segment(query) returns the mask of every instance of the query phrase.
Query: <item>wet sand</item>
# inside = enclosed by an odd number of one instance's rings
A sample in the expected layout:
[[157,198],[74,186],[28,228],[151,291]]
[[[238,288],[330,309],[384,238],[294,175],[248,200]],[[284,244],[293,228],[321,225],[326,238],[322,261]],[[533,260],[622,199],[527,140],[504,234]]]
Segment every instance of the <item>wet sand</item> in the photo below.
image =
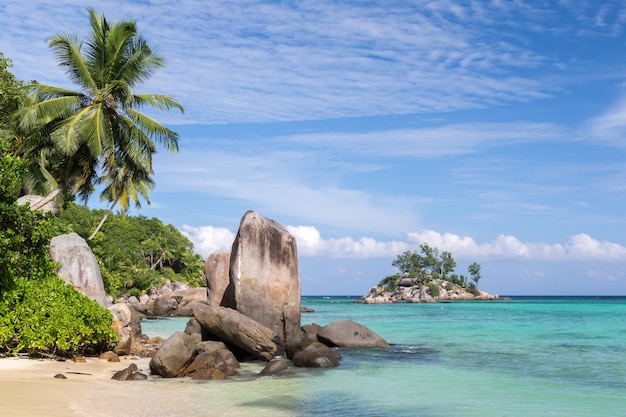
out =
[[[122,362],[112,363],[95,358],[87,358],[87,363],[19,358],[0,358],[0,416],[25,417],[41,416],[50,417],[84,416],[97,417],[108,417],[118,415],[127,417],[192,416],[278,416],[293,415],[289,411],[270,402],[266,403],[269,397],[274,397],[276,387],[286,382],[262,378],[247,379],[235,381],[210,381],[200,382],[183,379],[151,379],[144,381],[112,381],[111,376],[117,371],[124,369],[132,363],[136,364],[141,372],[149,374],[149,358],[136,359],[122,358]],[[53,377],[60,372],[68,379],[60,379]],[[248,373],[258,372],[256,364]]]

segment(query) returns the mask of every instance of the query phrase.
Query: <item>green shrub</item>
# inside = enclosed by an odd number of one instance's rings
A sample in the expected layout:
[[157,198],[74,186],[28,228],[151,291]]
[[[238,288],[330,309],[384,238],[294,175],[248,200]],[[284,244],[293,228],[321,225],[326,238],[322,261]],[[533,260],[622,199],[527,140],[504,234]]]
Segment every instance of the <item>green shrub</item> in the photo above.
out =
[[397,285],[400,278],[400,275],[396,274],[396,275],[389,276],[385,278],[379,282],[378,286],[382,286],[385,287],[385,291],[392,291],[396,289],[398,285]]
[[440,295],[440,291],[439,286],[431,282],[432,283],[428,283],[427,286],[429,290],[429,292],[432,297],[436,297]]
[[101,351],[117,340],[117,334],[111,329],[112,317],[110,312],[80,293],[56,276],[48,276],[35,280],[22,277],[15,279],[15,288],[2,294],[0,302],[0,350],[12,354],[23,352],[31,353],[40,352],[62,355],[68,355],[73,353],[96,352]]
[[481,295],[480,294],[477,288],[474,283],[470,283],[467,288],[467,291],[475,296]]

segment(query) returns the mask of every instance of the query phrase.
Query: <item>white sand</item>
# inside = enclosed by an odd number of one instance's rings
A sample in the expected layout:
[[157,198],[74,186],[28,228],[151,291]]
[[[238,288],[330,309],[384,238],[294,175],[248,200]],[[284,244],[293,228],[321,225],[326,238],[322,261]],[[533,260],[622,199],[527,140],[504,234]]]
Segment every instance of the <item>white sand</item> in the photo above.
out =
[[[75,363],[71,361],[60,362],[51,360],[42,360],[19,358],[1,358],[0,363],[0,416],[46,416],[101,415],[95,410],[89,410],[90,407],[109,409],[107,394],[120,395],[132,387],[110,379],[114,372],[125,368],[130,364],[131,360],[115,363],[88,357],[87,363]],[[144,359],[134,361],[140,369],[147,368],[148,361]],[[58,373],[64,374],[68,379],[53,378]]]
[[[264,378],[240,381],[213,381],[199,382],[181,379],[134,381],[112,381],[111,376],[117,371],[124,369],[132,363],[136,363],[140,371],[149,374],[148,359],[144,358],[138,359],[122,358],[122,362],[112,363],[94,358],[87,358],[87,363],[62,362],[20,358],[0,358],[0,416],[24,417],[28,416],[63,417],[71,416],[108,417],[115,415],[127,417],[162,416],[253,416],[257,417],[270,416],[274,417],[294,415],[288,411],[264,402],[278,393],[288,391],[285,383],[294,388],[288,381]],[[53,378],[58,373],[65,375],[67,379]]]

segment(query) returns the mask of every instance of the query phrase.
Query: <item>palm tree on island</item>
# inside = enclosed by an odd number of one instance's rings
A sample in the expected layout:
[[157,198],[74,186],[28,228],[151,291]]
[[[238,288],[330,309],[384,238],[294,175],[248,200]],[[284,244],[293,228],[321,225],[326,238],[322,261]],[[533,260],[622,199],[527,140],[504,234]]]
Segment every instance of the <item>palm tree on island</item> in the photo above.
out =
[[[136,94],[133,89],[151,77],[155,70],[165,65],[164,60],[138,35],[135,21],[122,20],[111,23],[89,8],[89,18],[92,31],[88,42],[84,43],[75,35],[57,34],[50,39],[49,43],[70,80],[80,88],[76,90],[36,83],[27,86],[30,102],[18,115],[18,130],[25,136],[18,144],[18,153],[30,164],[24,186],[28,192],[48,196],[31,207],[34,211],[57,197],[62,199],[74,195],[84,202],[93,193],[97,184],[106,185],[100,197],[110,203],[108,215],[119,202],[124,211],[131,199],[138,208],[140,194],[149,203],[147,191],[153,188],[152,156],[159,145],[174,153],[178,151],[178,135],[138,109],[148,106],[161,110],[177,109],[183,112],[183,107],[170,96],[157,94]],[[102,221],[92,236],[97,233]]]

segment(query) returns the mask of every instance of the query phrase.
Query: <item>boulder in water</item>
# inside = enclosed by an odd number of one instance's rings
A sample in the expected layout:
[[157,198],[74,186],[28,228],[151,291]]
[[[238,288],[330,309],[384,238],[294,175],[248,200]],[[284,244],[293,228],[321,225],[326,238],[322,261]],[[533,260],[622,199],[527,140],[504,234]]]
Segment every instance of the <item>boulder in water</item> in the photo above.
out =
[[329,324],[321,328],[317,334],[318,339],[322,342],[330,346],[345,347],[360,347],[383,348],[388,348],[389,344],[381,337],[371,330],[364,326],[351,320],[341,320]]

